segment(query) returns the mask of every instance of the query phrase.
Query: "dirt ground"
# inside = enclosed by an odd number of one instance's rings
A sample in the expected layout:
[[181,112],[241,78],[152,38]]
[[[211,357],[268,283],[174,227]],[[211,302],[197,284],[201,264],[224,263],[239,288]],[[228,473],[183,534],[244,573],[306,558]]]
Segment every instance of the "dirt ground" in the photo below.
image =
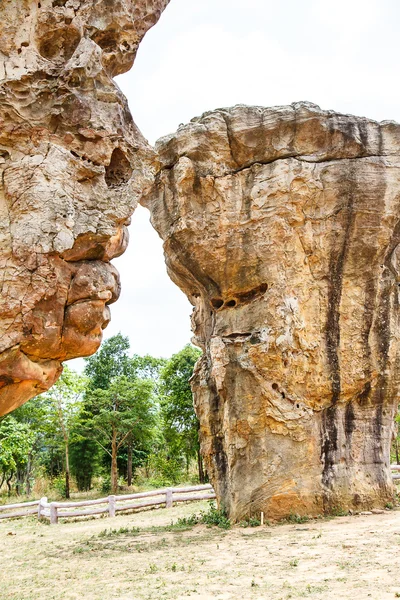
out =
[[400,597],[400,510],[388,511],[383,514],[366,516],[338,517],[331,520],[314,520],[306,523],[248,528],[235,527],[227,531],[198,524],[185,531],[169,531],[170,522],[208,508],[207,503],[199,502],[170,509],[76,522],[65,521],[56,526],[39,523],[32,518],[0,522],[0,600],[33,600],[68,599],[103,600],[180,599],[203,600],[291,599],[302,598],[321,599],[382,600]]

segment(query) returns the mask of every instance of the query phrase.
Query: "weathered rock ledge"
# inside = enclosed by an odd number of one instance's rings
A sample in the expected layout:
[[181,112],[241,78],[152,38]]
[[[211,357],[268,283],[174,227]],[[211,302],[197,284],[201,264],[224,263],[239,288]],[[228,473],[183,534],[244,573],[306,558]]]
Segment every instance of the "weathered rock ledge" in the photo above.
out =
[[290,106],[270,108],[240,106],[208,112],[156,143],[162,166],[152,190],[142,201],[150,209],[153,224],[163,240],[168,273],[194,305],[192,320],[195,343],[205,349],[192,381],[196,407],[200,421],[202,451],[216,494],[234,519],[263,511],[275,519],[293,513],[316,514],[336,510],[382,507],[393,495],[389,463],[389,450],[399,393],[400,184],[400,126],[392,122],[379,122],[325,111],[307,102]]
[[89,0],[1,0],[0,5],[0,369],[0,416],[51,386],[61,372],[61,360],[92,354],[99,346],[103,329],[109,321],[109,305],[119,295],[119,276],[109,261],[123,252],[127,243],[127,224],[140,195],[153,180],[155,166],[154,153],[135,126],[126,101],[112,77],[129,69],[133,63],[139,43],[148,29],[156,22],[170,0],[129,0],[117,1]]

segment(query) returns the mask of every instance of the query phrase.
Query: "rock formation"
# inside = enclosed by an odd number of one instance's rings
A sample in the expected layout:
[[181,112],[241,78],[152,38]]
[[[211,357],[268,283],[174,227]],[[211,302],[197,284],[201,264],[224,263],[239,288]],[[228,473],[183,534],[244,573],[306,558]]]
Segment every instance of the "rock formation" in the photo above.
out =
[[0,416],[50,386],[61,373],[61,360],[92,354],[99,346],[102,330],[109,321],[108,305],[118,297],[119,285],[118,274],[108,261],[123,252],[127,242],[126,224],[136,205],[139,195],[153,179],[154,154],[134,124],[125,99],[111,78],[131,68],[141,38],[158,19],[169,0],[2,0],[0,4],[0,273]]
[[200,420],[202,453],[218,497],[234,519],[263,512],[278,519],[291,513],[316,514],[338,510],[381,507],[392,498],[393,488],[388,464],[394,413],[399,401],[400,171],[400,125],[327,112],[307,102],[285,107],[268,108],[240,106],[208,112],[156,143],[162,165],[153,189],[142,201],[151,211],[153,224],[163,240],[169,275],[194,304],[192,323],[195,343],[205,349],[192,381],[196,408]]

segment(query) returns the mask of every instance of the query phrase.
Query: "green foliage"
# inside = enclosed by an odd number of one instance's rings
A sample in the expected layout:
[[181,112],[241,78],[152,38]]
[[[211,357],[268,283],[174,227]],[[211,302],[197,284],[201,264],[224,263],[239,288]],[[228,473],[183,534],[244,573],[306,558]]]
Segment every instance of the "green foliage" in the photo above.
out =
[[5,479],[11,492],[10,482],[14,474],[27,464],[31,447],[34,440],[34,434],[30,430],[27,424],[18,422],[13,416],[7,416],[0,421],[0,480],[1,486]]
[[298,514],[294,513],[292,513],[286,517],[286,521],[289,523],[301,524],[309,521],[309,517],[307,516],[302,516]]
[[148,459],[147,468],[150,475],[149,483],[154,487],[162,487],[178,483],[182,478],[182,461],[179,456],[175,457],[170,455],[164,450],[159,451],[151,454]]
[[154,406],[152,393],[153,389],[150,381],[137,379],[132,381],[125,376],[119,376],[114,378],[107,389],[97,389],[89,392],[85,401],[86,433],[100,442],[105,444],[110,442],[114,433],[117,437],[120,446],[130,433],[136,440],[144,440],[151,435],[151,430],[154,425]]
[[55,478],[54,478],[52,482],[52,486],[62,498],[66,498],[66,484],[65,479],[63,476],[59,476]]
[[75,479],[79,491],[87,491],[91,490],[93,477],[100,472],[101,447],[93,440],[83,436],[82,432],[84,429],[84,423],[80,422],[74,430],[74,438],[70,446],[70,458],[71,472]]
[[117,493],[117,456],[118,452],[124,444],[139,444],[143,446],[151,437],[155,421],[153,394],[153,386],[151,381],[138,379],[129,380],[126,376],[122,375],[114,378],[107,389],[95,389],[88,392],[85,402],[84,414],[86,435],[93,438],[111,458],[111,489],[113,493]]
[[257,518],[255,517],[251,517],[249,518],[244,520],[239,523],[239,526],[244,528],[249,527],[257,527],[261,525],[261,521]]
[[199,450],[199,441],[198,437],[199,423],[194,410],[192,393],[189,381],[193,373],[193,368],[202,352],[187,344],[179,353],[172,356],[161,370],[160,377],[160,400],[163,431],[169,453],[175,457],[182,456],[188,466],[189,460],[198,456]]
[[121,376],[127,376],[132,375],[132,365],[128,355],[128,351],[130,346],[128,337],[120,333],[104,341],[101,347],[96,354],[86,359],[85,373],[89,378],[89,386],[91,390],[100,389],[106,390],[109,386],[114,378]]
[[228,529],[231,527],[231,523],[229,519],[225,510],[216,508],[215,503],[210,502],[210,506],[207,512],[201,511],[201,522],[207,525],[212,526],[217,526],[222,529]]
[[[79,491],[91,490],[93,478],[109,470],[109,475],[103,478],[103,493],[109,493],[124,476],[130,485],[136,468],[142,467],[140,475],[143,481],[157,487],[176,484],[189,477],[189,462],[199,458],[198,423],[194,410],[189,380],[200,352],[191,346],[187,346],[168,360],[149,356],[129,356],[129,339],[119,334],[105,341],[96,355],[86,359],[85,376],[79,375],[67,367],[56,384],[46,393],[30,401],[2,420],[0,426],[17,430],[19,435],[6,440],[0,429],[0,483],[8,480],[9,487],[15,485],[17,493],[23,490],[30,491],[36,475],[39,483],[43,487],[43,477],[48,477],[51,485],[60,495],[69,494],[70,473],[75,479]],[[10,445],[18,440],[18,444],[11,453]],[[198,479],[192,474],[194,483]]]
[[111,491],[111,478],[109,474],[102,477],[101,488],[100,487],[101,492],[108,495]]

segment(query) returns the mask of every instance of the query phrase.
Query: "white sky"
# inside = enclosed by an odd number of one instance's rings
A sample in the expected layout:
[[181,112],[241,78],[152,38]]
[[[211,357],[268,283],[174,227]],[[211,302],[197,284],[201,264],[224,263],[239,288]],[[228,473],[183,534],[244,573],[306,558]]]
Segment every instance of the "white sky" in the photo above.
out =
[[[151,143],[207,110],[240,103],[270,106],[308,100],[325,108],[380,120],[391,119],[400,121],[400,81],[398,76],[400,52],[400,0],[172,0],[157,25],[148,32],[140,47],[133,70],[117,78],[117,82],[127,96],[134,120]],[[148,353],[158,356],[168,356],[180,350],[190,339],[190,305],[182,293],[167,277],[163,261],[161,241],[148,222],[148,212],[140,207],[132,217],[130,246],[124,256],[114,261],[121,274],[122,293],[118,302],[111,307],[112,320],[104,335],[108,337],[120,331],[130,338],[132,351],[141,354]]]

